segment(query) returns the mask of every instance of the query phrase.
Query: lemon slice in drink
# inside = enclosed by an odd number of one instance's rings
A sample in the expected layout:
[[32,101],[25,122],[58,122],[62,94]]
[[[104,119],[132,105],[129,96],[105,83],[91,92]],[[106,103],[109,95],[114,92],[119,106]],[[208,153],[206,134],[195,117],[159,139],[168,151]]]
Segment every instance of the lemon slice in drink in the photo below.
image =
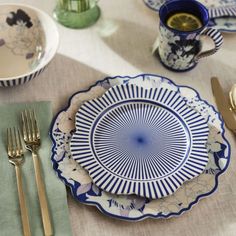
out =
[[169,17],[167,21],[167,25],[171,28],[181,31],[192,31],[198,29],[202,27],[202,23],[201,22],[197,17],[192,14],[186,13],[176,13]]

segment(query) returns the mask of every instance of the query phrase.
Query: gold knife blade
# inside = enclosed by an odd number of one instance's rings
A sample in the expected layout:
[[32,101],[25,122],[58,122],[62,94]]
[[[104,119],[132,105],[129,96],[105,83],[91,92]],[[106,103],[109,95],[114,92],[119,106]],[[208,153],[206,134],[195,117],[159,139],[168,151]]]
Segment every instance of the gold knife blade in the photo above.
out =
[[218,78],[214,77],[211,78],[211,83],[213,94],[215,98],[216,103],[219,111],[220,112],[227,127],[235,133],[236,133],[236,119],[235,119],[233,111],[230,108],[229,102],[228,101],[225,96],[222,88],[219,82]]

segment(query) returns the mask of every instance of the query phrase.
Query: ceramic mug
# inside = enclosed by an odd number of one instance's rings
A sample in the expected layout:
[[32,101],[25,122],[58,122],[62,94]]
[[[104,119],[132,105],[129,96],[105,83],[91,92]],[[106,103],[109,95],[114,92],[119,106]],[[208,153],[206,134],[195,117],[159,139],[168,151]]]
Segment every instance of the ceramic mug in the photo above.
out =
[[[169,69],[176,71],[188,71],[196,66],[200,58],[209,56],[213,54],[218,51],[221,46],[223,42],[223,37],[221,33],[217,30],[212,28],[207,27],[209,20],[209,16],[208,11],[205,6],[198,2],[194,0],[171,0],[165,2],[161,7],[159,11],[160,20],[160,24],[159,29],[160,30],[159,45],[157,51],[159,57],[163,65]],[[185,12],[190,13],[198,17],[202,23],[202,27],[196,30],[186,32],[173,29],[167,26],[166,21],[167,17],[177,12]],[[200,39],[202,35],[209,36],[213,41],[215,46],[213,49],[201,52],[202,44]]]

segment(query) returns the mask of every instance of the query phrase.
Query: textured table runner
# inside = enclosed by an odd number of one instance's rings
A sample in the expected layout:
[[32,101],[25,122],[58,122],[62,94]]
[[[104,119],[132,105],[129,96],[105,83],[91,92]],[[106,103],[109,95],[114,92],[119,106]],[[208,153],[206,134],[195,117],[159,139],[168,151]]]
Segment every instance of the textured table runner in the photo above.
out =
[[[38,103],[22,104],[12,104],[0,106],[0,236],[18,235],[17,236],[23,235],[19,204],[15,171],[14,166],[9,163],[6,148],[6,128],[16,126],[20,127],[21,123],[20,116],[21,111],[26,108],[34,108],[39,122],[42,143],[39,151],[42,173],[44,178],[49,206],[53,227],[54,235],[59,236],[71,236],[71,228],[69,220],[65,186],[57,178],[52,168],[50,158],[51,146],[51,142],[49,138],[48,133],[52,117],[51,105],[50,102],[36,102]],[[35,179],[33,160],[28,150],[25,154],[25,161],[22,167],[22,175],[31,228],[31,232],[33,236],[43,236],[43,228],[39,203]]]

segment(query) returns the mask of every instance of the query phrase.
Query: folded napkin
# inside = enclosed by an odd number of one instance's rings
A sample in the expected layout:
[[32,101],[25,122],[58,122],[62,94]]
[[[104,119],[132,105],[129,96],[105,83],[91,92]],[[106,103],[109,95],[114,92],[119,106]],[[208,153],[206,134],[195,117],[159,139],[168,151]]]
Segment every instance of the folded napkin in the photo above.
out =
[[[51,142],[48,134],[49,128],[52,118],[51,106],[49,102],[36,102],[38,103],[22,104],[16,104],[0,106],[0,236],[18,235],[17,236],[23,235],[16,181],[15,169],[14,166],[9,163],[6,148],[6,127],[21,126],[20,114],[23,109],[28,108],[34,108],[36,112],[39,123],[41,135],[41,147],[39,151],[42,172],[44,179],[51,217],[55,236],[68,236],[72,235],[69,219],[65,185],[57,179],[52,167],[50,159]],[[22,175],[31,228],[31,232],[33,236],[40,236],[44,235],[40,209],[36,185],[33,162],[31,155],[28,151],[25,154],[25,161],[22,167]]]

